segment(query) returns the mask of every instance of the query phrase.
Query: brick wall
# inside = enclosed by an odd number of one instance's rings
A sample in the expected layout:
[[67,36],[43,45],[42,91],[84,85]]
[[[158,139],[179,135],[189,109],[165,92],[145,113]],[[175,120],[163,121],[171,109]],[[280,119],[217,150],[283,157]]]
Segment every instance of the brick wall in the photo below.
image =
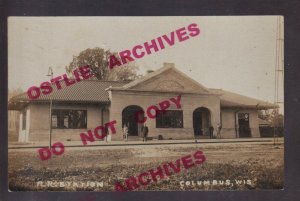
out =
[[[80,136],[80,132],[85,132],[89,129],[93,129],[98,126],[102,124],[101,117],[101,106],[94,105],[87,105],[85,106],[77,105],[71,106],[73,105],[54,105],[52,109],[70,109],[87,110],[87,129],[52,129],[52,141],[65,141],[69,140],[76,141],[81,141]],[[37,105],[39,104],[30,105],[31,114],[30,115],[30,128],[29,141],[49,141],[49,105],[43,104]],[[105,116],[102,118],[105,119]]]
[[[220,104],[219,97],[215,95],[202,95],[182,94],[181,101],[183,113],[183,128],[156,128],[156,119],[147,119],[146,123],[149,129],[148,137],[156,137],[159,135],[163,135],[164,138],[181,139],[189,139],[194,138],[193,127],[193,111],[200,107],[205,107],[209,109],[211,113],[211,121],[213,126],[216,127],[217,123],[220,122]],[[132,105],[136,105],[141,107],[145,112],[149,105],[154,105],[158,106],[159,102],[169,99],[173,97],[177,97],[180,93],[166,93],[144,92],[134,92],[112,91],[112,97],[110,115],[110,120],[117,120],[117,134],[112,136],[112,140],[122,140],[122,112],[125,107]],[[172,109],[174,109],[177,107],[173,104]]]
[[[222,127],[221,134],[222,138],[236,138],[235,123],[237,126],[237,131],[238,129],[238,113],[249,113],[249,124],[251,131],[252,138],[253,137],[260,137],[259,127],[258,120],[258,114],[257,110],[253,109],[254,110],[241,110],[225,109],[221,109],[222,121]],[[236,123],[235,120],[235,113],[236,115]],[[237,135],[238,136],[239,136],[238,132]],[[237,111],[237,113],[234,112]]]

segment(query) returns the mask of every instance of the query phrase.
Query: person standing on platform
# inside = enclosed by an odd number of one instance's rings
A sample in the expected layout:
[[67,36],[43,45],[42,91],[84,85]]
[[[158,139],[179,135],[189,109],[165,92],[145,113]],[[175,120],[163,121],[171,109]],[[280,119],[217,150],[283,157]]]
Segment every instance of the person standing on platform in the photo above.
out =
[[126,141],[128,141],[128,128],[126,124],[124,124],[123,131],[123,139]]
[[220,139],[221,139],[221,131],[222,127],[218,122],[217,127],[217,138]]
[[209,128],[210,135],[210,139],[214,138],[213,137],[214,127],[211,125]]
[[147,138],[149,130],[146,124],[145,124],[142,126],[142,130],[143,142],[145,141],[146,143],[147,139]]

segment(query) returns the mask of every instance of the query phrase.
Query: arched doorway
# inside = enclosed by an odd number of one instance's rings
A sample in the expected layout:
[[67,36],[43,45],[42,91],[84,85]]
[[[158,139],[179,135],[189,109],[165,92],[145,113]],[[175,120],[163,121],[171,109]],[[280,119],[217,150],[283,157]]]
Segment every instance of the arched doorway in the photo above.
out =
[[200,107],[200,108],[195,109],[193,113],[193,123],[194,133],[195,137],[210,137],[210,133],[209,128],[211,125],[211,115],[209,109],[208,109],[204,107]]
[[[135,105],[130,105],[123,109],[122,114],[122,129],[125,124],[126,124],[128,128],[128,136],[140,136],[141,128],[142,124],[137,122],[137,118],[136,116],[137,112],[142,111],[144,110],[140,107]],[[143,113],[139,113],[138,119],[143,119],[144,115]]]

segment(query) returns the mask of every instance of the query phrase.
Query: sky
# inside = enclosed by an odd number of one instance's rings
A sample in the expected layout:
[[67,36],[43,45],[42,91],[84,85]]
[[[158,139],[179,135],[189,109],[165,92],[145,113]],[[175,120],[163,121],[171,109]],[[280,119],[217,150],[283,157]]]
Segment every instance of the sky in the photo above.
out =
[[[180,28],[185,27],[192,23],[197,23],[201,31],[200,35],[191,38],[181,43],[176,42],[174,46],[168,47],[155,53],[136,60],[142,75],[148,70],[156,70],[163,66],[164,62],[174,63],[176,68],[208,88],[219,88],[262,100],[274,103],[276,52],[276,33],[278,16],[211,16],[183,17],[178,17],[8,17],[8,85],[9,89],[21,88],[25,91],[33,85],[38,86],[43,82],[50,79],[46,76],[50,65],[53,69],[55,77],[65,73],[65,67],[71,62],[73,57],[85,49],[99,47],[118,52],[127,49],[131,49],[135,46],[151,40]],[[279,79],[279,101],[283,101],[283,80]],[[281,104],[281,112],[284,109]]]

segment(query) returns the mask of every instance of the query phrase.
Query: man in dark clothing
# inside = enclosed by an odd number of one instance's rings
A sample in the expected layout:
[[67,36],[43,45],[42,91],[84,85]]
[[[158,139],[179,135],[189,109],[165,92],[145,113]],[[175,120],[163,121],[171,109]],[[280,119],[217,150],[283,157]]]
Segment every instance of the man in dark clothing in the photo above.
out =
[[141,129],[143,137],[143,141],[147,141],[148,132],[148,128],[146,124],[145,123],[142,127],[142,131]]
[[210,139],[214,138],[213,137],[214,128],[215,127],[211,126],[209,128],[210,135]]

